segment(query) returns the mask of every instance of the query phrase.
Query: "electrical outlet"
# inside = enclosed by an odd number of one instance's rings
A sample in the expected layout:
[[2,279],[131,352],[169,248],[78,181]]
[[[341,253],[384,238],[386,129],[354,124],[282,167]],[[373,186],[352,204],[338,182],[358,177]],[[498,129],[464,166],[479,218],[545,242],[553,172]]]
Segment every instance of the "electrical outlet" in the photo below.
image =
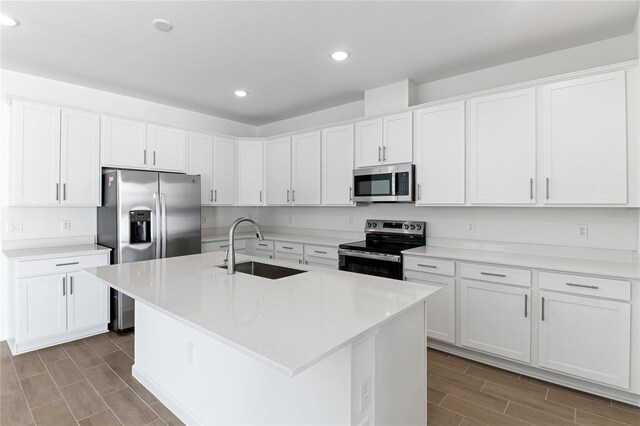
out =
[[70,231],[70,220],[62,220],[61,223],[61,229],[64,231]]
[[22,222],[7,222],[6,229],[8,233],[22,233]]
[[207,217],[203,216],[201,218],[201,224],[205,224],[206,222],[206,218]]
[[369,375],[360,385],[360,412],[362,412],[371,405],[371,378]]
[[351,217],[348,218],[348,223],[349,225],[353,225],[353,218]]
[[578,224],[577,227],[577,237],[580,238],[587,239],[588,237],[588,225],[586,224]]
[[187,342],[187,360],[190,364],[194,364],[195,362],[195,345],[191,342]]
[[468,221],[466,225],[467,232],[471,233],[475,233],[475,222],[473,221]]

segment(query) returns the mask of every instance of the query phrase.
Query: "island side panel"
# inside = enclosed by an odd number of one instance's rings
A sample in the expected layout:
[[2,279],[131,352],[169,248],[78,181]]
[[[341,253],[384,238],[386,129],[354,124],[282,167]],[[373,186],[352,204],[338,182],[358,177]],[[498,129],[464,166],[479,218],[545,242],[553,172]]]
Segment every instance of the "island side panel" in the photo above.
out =
[[392,321],[382,326],[376,336],[375,347],[375,424],[384,425],[388,424],[401,425],[426,425],[426,395],[427,383],[426,360],[426,303],[420,303]]
[[349,424],[351,420],[351,367],[352,363],[351,344],[300,373],[292,377],[189,326],[140,302],[136,302],[136,323],[134,376],[179,417],[187,424],[343,424]]

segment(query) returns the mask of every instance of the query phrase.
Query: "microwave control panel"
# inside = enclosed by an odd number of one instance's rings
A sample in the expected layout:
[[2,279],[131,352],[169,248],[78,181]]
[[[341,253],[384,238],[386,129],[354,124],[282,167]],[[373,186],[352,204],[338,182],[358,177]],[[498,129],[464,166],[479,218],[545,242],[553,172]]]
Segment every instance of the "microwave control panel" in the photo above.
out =
[[410,183],[409,172],[401,172],[396,174],[396,195],[409,195],[409,185]]

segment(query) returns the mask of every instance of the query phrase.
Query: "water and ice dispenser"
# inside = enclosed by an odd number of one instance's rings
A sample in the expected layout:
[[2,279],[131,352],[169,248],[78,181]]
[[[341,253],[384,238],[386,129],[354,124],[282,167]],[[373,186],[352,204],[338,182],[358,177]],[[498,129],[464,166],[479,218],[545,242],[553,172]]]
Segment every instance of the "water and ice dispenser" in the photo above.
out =
[[130,213],[130,244],[143,243],[151,243],[151,211],[147,210],[132,210]]

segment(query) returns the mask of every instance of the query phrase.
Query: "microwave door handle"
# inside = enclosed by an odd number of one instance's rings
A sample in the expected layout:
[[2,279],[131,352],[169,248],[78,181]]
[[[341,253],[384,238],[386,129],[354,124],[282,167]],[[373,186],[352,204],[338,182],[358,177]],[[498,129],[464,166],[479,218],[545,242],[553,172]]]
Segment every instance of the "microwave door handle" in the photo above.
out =
[[396,181],[398,174],[396,173],[392,173],[391,176],[391,194],[392,196],[396,196],[397,195],[396,190]]

